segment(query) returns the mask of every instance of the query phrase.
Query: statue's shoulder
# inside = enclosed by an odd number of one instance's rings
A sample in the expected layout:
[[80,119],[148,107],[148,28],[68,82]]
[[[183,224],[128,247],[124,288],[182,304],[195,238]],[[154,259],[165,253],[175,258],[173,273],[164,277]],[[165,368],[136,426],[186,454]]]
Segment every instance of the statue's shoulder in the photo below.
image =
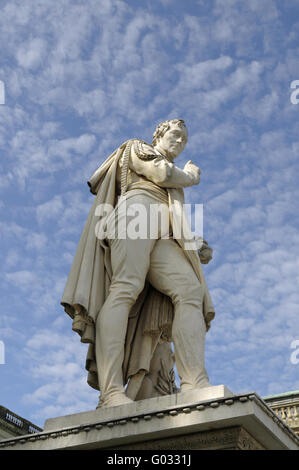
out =
[[156,153],[155,152],[154,147],[146,142],[140,139],[134,139],[133,142],[133,149],[136,156],[142,160],[143,160],[147,161],[152,160],[158,157]]

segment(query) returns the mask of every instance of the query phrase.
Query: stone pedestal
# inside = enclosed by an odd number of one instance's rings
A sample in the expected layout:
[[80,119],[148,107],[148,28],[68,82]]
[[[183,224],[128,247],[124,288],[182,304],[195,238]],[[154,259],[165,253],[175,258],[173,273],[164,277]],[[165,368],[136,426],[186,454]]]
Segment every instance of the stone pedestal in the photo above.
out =
[[46,420],[44,432],[0,442],[0,449],[40,450],[73,449],[146,450],[181,450],[244,449],[299,450],[299,439],[295,434],[266,404],[256,393],[233,395],[224,385],[199,390],[160,397],[135,402],[131,404],[60,417]]

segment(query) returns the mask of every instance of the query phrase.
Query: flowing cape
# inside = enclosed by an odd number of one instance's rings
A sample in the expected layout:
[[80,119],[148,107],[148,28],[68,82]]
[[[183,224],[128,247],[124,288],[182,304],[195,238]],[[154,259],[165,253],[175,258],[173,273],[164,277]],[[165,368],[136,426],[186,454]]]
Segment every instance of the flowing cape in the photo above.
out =
[[[86,368],[88,372],[87,383],[95,389],[99,390],[95,352],[95,345],[97,341],[95,323],[108,294],[112,275],[110,259],[110,249],[105,239],[101,239],[96,236],[97,224],[99,220],[96,209],[100,205],[105,204],[113,210],[117,201],[117,183],[116,178],[118,162],[122,156],[128,142],[125,142],[108,157],[92,176],[88,182],[91,191],[96,197],[89,214],[81,236],[65,287],[61,302],[66,312],[73,320],[72,328],[81,336],[81,342],[89,344],[86,360]],[[128,384],[126,392],[130,398],[135,399],[145,375],[149,371],[151,359],[160,338],[171,341],[171,327],[173,316],[173,306],[169,297],[159,292],[146,282],[144,288],[130,312],[126,337],[123,367],[124,384]],[[203,312],[208,330],[210,326],[210,322],[215,316],[214,307],[208,291],[197,251],[184,251],[204,287],[203,306]],[[183,204],[184,195],[182,190],[168,189],[169,203]],[[183,247],[183,240],[178,241]]]

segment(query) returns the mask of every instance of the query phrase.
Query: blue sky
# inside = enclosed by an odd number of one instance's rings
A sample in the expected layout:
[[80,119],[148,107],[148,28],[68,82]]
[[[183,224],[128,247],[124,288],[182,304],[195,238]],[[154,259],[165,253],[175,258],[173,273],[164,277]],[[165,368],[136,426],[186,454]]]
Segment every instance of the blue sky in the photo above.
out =
[[178,162],[181,167],[190,158],[201,168],[201,184],[186,191],[187,202],[204,204],[204,236],[214,249],[214,260],[204,268],[216,309],[216,317],[207,336],[207,367],[212,384],[225,384],[235,393],[255,391],[262,396],[299,389],[299,364],[291,362],[292,342],[299,340],[298,308],[299,225],[298,214],[299,190],[299,105],[291,103],[291,82],[299,79],[299,6],[297,1],[253,0],[158,0],[154,1],[104,0],[10,0],[1,2],[0,29],[1,52],[0,79],[5,86],[5,104],[0,105],[0,133],[1,293],[0,340],[5,344],[5,364],[0,364],[0,404],[41,426],[48,417],[94,409],[99,395],[87,385],[84,366],[87,347],[71,329],[71,321],[60,305],[63,288],[86,217],[93,201],[86,182],[98,165],[121,143],[129,138],[138,137],[150,142],[155,126],[165,119],[184,118],[189,130],[189,141]]

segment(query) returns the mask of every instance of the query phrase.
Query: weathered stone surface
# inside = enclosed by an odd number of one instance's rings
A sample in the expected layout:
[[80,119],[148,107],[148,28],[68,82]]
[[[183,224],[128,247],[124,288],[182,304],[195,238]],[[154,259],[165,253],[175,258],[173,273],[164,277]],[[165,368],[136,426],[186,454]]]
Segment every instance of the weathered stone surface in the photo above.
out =
[[181,450],[187,451],[192,450],[262,450],[266,449],[243,428],[238,426],[237,427],[227,428],[190,434],[190,435],[181,436],[149,441],[141,443],[125,445],[114,448],[116,450]]

